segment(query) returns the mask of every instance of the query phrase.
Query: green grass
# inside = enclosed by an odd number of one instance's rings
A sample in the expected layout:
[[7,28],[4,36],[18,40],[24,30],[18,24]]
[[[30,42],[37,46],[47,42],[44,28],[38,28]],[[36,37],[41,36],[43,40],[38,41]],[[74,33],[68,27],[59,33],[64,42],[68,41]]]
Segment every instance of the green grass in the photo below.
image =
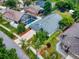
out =
[[51,0],[49,1],[56,2],[61,0]]
[[15,36],[10,32],[9,32],[1,27],[0,26],[0,31],[4,32],[6,35],[13,39]]
[[14,32],[17,33],[17,29],[11,26],[9,22],[3,19],[0,19],[0,24],[4,25],[6,27],[12,31],[10,32]]
[[37,59],[35,54],[30,50],[29,49],[26,51],[28,56],[29,56],[30,59]]
[[[41,46],[43,45],[47,45],[45,44],[50,43],[51,45],[51,46],[48,50],[47,48],[48,54],[48,56],[46,56],[45,52],[44,55],[41,55],[45,58],[43,59],[51,59],[52,54],[53,55],[56,55],[56,58],[54,59],[61,59],[61,55],[56,51],[56,45],[58,42],[57,36],[58,38],[58,36],[61,32],[61,30],[57,30],[56,32],[49,37],[49,39],[44,42],[45,43],[39,46],[42,47],[38,49],[45,48]],[[31,59],[35,59],[36,58],[34,54],[33,56],[33,53],[29,53],[29,57],[30,55]],[[32,45],[35,49],[35,46],[32,42],[31,47]],[[32,38],[33,40],[32,41],[36,38]],[[30,39],[29,43],[31,41]]]
[[16,34],[16,29],[9,24],[9,22],[1,18],[0,19],[0,24],[4,25],[6,27],[12,31],[10,32],[8,32],[8,31],[1,27],[0,26],[0,31],[4,32],[6,34],[11,38],[12,38],[16,37],[11,33],[15,32]]

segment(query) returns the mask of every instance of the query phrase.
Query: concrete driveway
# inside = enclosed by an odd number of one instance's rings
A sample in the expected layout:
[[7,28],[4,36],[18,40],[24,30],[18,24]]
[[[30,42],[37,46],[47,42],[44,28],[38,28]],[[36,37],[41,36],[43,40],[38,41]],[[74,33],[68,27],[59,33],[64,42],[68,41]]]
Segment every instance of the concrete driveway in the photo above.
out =
[[4,42],[7,48],[15,48],[18,56],[19,58],[20,59],[29,59],[28,55],[27,57],[26,55],[22,50],[22,49],[18,47],[16,43],[14,43],[14,41],[5,34],[4,33],[0,31],[0,37],[1,37],[5,40],[2,42]]

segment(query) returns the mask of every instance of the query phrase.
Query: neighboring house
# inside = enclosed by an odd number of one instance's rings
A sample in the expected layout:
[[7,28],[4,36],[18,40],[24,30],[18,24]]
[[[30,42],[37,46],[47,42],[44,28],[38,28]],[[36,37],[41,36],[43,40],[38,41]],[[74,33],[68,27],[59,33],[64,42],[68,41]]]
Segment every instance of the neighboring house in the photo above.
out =
[[[69,59],[71,58],[71,59],[79,59],[79,23],[76,23],[73,25],[67,30],[64,33],[59,36],[60,39],[60,44],[59,43],[57,47],[58,49],[57,49],[58,51],[61,55],[65,55],[65,57],[63,58],[68,59],[69,56],[71,57]],[[59,48],[61,48],[59,49]],[[58,47],[59,47],[59,48]],[[61,50],[61,51],[60,51]],[[61,54],[62,53],[62,54]]]
[[24,14],[24,13],[10,9],[6,9],[6,10],[3,15],[3,18],[7,19],[8,21],[12,21],[19,22],[21,18]]
[[41,10],[44,11],[42,10],[44,9],[39,6],[33,5],[28,6],[30,7],[26,7],[25,6],[24,11],[33,15],[38,15]]
[[43,0],[38,0],[37,2],[36,0],[36,5],[37,5],[43,8],[45,4],[45,1]]
[[2,3],[6,0],[0,0],[0,4],[4,4]]
[[29,26],[36,31],[40,30],[41,28],[45,31],[49,33],[48,34],[49,36],[54,33],[57,29],[59,25],[58,26],[58,22],[63,18],[58,14],[53,14],[49,15],[42,19],[37,21],[37,22],[34,23]]

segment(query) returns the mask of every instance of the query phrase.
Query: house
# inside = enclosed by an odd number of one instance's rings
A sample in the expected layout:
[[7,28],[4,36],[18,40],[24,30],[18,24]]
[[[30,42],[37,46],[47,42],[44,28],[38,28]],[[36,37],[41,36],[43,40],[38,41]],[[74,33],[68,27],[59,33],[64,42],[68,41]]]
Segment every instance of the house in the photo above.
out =
[[9,21],[19,22],[21,18],[24,14],[24,13],[10,9],[6,9],[6,10],[3,15],[3,18],[7,19]]
[[[72,59],[79,59],[79,23],[76,23],[73,25],[67,30],[62,34],[59,36],[60,40],[60,43],[57,44],[57,51],[66,59],[68,59],[69,55]],[[58,47],[59,47],[59,48],[58,49]],[[60,52],[60,50],[61,50],[61,51]],[[66,56],[63,56],[64,55]],[[70,59],[70,58],[69,57],[69,59]]]
[[48,32],[48,34],[49,36],[55,32],[59,25],[58,26],[58,22],[63,18],[58,14],[53,14],[49,15],[42,19],[37,21],[37,22],[34,23],[29,26],[36,31],[38,31],[42,28],[44,31]]
[[45,1],[43,0],[37,0],[36,2],[36,6],[37,5],[43,8],[45,4]]
[[39,7],[41,6],[33,5],[28,6],[30,7],[26,7],[25,6],[24,11],[33,15],[38,15],[41,10],[43,11],[43,8]]

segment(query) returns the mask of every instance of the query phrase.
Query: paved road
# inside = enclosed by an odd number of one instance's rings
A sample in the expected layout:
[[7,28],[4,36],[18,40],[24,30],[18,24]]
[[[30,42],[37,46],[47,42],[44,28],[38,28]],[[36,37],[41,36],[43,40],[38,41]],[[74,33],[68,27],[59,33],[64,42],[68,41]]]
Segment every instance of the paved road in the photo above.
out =
[[0,30],[0,38],[1,36],[4,40],[4,42],[7,48],[15,48],[18,56],[19,58],[20,59],[29,59],[29,57],[25,55],[21,49],[16,45],[18,44],[15,44],[12,40],[12,39],[7,36],[2,32]]

